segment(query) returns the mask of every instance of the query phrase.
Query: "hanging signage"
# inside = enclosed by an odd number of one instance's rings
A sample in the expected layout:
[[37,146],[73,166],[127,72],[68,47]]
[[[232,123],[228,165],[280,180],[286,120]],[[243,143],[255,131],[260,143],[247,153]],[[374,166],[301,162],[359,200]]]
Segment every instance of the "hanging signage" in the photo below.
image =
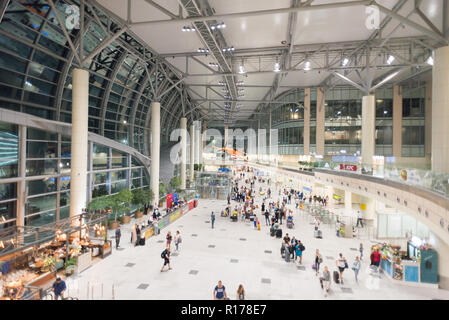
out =
[[357,171],[357,167],[356,165],[344,164],[340,164],[340,170],[349,171],[353,171],[353,172]]

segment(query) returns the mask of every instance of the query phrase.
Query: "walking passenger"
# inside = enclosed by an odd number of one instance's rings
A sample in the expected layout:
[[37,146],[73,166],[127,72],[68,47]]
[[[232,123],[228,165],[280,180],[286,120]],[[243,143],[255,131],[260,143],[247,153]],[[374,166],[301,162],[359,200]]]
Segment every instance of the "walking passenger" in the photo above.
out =
[[330,277],[330,273],[327,266],[325,266],[324,269],[323,274],[320,280],[322,289],[324,290],[324,296],[327,297],[330,287],[330,282],[331,284]]
[[358,256],[357,255],[353,263],[352,268],[352,269],[354,272],[356,282],[358,283],[358,274],[361,268],[361,263]]
[[319,253],[319,249],[316,249],[315,260],[315,269],[317,277],[319,275],[319,271],[320,265],[323,261],[322,255]]
[[343,257],[342,253],[339,253],[339,257],[336,261],[336,264],[338,268],[340,276],[340,283],[343,284],[344,284],[343,279],[343,273],[344,271],[347,267],[347,262],[345,258]]
[[213,211],[212,210],[211,217],[211,223],[212,229],[214,229],[215,215]]

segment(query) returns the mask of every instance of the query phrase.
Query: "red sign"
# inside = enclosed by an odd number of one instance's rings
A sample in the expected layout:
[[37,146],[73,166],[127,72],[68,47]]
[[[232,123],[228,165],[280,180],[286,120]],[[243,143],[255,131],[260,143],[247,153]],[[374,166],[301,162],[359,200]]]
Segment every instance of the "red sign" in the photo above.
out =
[[190,201],[188,204],[188,209],[191,210],[194,208],[194,201]]
[[354,171],[353,172],[357,171],[357,166],[355,165],[344,164],[340,164],[340,170],[350,171]]
[[171,193],[172,194],[167,194],[166,200],[167,204],[167,208],[171,208],[171,207],[173,200],[173,194]]

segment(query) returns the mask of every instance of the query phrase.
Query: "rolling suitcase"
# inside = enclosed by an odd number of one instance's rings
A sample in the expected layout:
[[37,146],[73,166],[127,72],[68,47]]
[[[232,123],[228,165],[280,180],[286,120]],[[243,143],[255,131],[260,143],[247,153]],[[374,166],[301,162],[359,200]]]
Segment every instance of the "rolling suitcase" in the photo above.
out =
[[322,239],[322,231],[320,230],[315,230],[314,233],[314,237],[320,239]]
[[340,283],[339,279],[339,275],[338,271],[334,271],[333,274],[333,279],[336,284],[339,284]]
[[270,231],[270,236],[274,237],[275,235],[275,231],[276,230],[272,229]]
[[278,238],[282,238],[282,229],[277,229],[276,232],[276,237]]
[[139,245],[144,246],[145,244],[145,238],[140,238],[139,243]]

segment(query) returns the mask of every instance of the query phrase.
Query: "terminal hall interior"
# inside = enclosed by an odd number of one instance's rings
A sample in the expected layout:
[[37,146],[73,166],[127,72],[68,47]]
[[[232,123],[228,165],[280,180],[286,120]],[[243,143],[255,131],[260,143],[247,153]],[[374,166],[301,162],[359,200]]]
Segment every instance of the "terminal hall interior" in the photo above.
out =
[[180,300],[394,300],[449,299],[449,1],[442,0],[5,0],[0,1],[0,300]]

